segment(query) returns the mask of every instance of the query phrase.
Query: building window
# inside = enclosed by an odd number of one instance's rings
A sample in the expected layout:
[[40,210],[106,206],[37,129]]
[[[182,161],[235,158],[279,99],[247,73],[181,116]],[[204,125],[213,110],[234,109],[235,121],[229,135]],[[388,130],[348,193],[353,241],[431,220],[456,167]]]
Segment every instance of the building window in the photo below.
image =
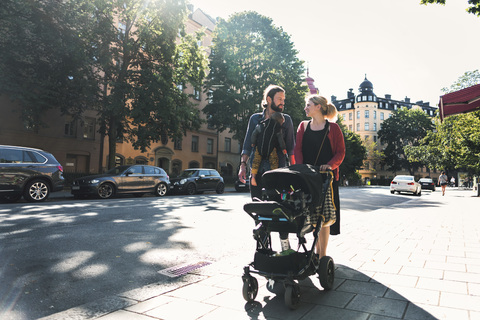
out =
[[343,116],[343,120],[346,121],[346,114],[341,115]]
[[199,141],[199,137],[197,136],[192,136],[192,140],[191,149],[192,152],[198,152]]
[[377,118],[377,113],[375,109],[373,112],[373,119],[376,120]]
[[360,119],[360,111],[357,111],[357,119]]
[[225,142],[224,149],[225,152],[231,152],[231,138],[225,138]]
[[349,130],[352,131],[353,131],[353,126],[351,125],[349,125]]
[[382,112],[380,112],[380,120],[384,120],[384,113]]
[[377,136],[373,136],[373,139],[376,144],[377,141]]
[[92,118],[86,117],[83,124],[83,138],[86,139],[95,139],[95,118]]
[[362,99],[362,101],[367,101],[367,96],[363,96]]
[[353,113],[349,113],[349,120],[352,120],[353,116]]
[[194,97],[196,100],[200,100],[201,96],[200,95],[200,89],[198,88],[194,88]]
[[349,103],[346,103],[346,107],[347,109],[352,107],[351,102],[347,102]]
[[209,154],[213,154],[213,148],[214,140],[210,138],[208,138],[207,141],[207,153]]
[[76,121],[71,116],[67,116],[65,123],[64,130],[64,134],[67,136],[75,137],[76,135]]
[[369,110],[365,110],[365,118],[369,118]]
[[178,138],[174,140],[174,149],[177,150],[182,150],[182,139],[178,139]]
[[115,166],[120,166],[124,164],[125,163],[125,159],[124,157],[120,155],[116,155],[115,158]]
[[355,126],[357,126],[356,130],[357,132],[360,131],[360,123],[356,123],[358,124]]
[[377,123],[373,123],[373,131],[377,131]]
[[372,96],[368,96],[368,101],[372,101],[372,99],[373,101]]
[[364,126],[365,126],[365,131],[368,131],[369,129],[369,124],[367,121]]

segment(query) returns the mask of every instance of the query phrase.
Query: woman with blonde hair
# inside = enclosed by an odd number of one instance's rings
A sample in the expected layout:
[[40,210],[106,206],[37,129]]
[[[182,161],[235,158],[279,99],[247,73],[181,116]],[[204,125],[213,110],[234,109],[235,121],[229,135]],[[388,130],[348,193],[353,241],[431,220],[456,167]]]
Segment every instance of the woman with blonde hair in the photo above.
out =
[[296,145],[294,150],[295,160],[297,164],[310,164],[319,167],[321,171],[332,170],[334,175],[333,184],[334,203],[336,210],[336,221],[333,225],[321,228],[319,238],[317,242],[316,251],[321,257],[326,256],[326,251],[330,234],[337,235],[340,233],[340,206],[338,185],[339,183],[339,168],[345,156],[345,146],[343,134],[338,124],[335,123],[337,116],[337,110],[335,106],[329,102],[325,97],[318,95],[311,95],[306,98],[305,113],[311,120],[302,121],[298,127],[296,139]]

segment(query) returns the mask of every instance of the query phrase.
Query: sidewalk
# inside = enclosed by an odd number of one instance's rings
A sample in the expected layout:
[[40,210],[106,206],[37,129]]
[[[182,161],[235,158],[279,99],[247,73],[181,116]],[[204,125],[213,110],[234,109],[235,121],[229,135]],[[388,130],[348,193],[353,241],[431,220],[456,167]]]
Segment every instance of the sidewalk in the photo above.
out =
[[[52,315],[42,319],[97,319],[101,320],[122,319],[136,320],[159,319],[230,319],[363,319],[367,320],[424,319],[480,320],[480,198],[474,197],[471,190],[447,189],[446,197],[442,197],[440,192],[424,192],[421,198],[412,197],[409,202],[374,211],[342,210],[342,232],[340,236],[330,238],[329,253],[336,262],[336,270],[334,288],[327,292],[323,291],[317,278],[313,276],[301,282],[301,303],[297,310],[291,311],[285,306],[282,294],[276,295],[266,290],[264,278],[257,276],[260,288],[254,303],[246,303],[242,296],[242,280],[243,266],[252,260],[253,252],[242,253],[228,261],[216,262],[170,281],[154,284],[110,297]],[[415,209],[408,208],[414,201],[418,204]]]

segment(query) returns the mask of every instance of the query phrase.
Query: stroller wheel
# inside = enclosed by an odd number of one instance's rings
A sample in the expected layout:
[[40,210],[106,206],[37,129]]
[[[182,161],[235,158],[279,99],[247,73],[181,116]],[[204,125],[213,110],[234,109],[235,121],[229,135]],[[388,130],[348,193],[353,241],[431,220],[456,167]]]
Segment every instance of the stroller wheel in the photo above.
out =
[[285,286],[285,294],[284,298],[285,300],[285,304],[291,309],[297,309],[299,305],[300,299],[300,287],[296,284],[290,285],[290,284]]
[[251,276],[245,276],[247,277],[243,277],[243,286],[242,293],[244,298],[247,302],[251,302],[254,301],[258,292],[258,282],[256,278]]
[[334,262],[332,258],[327,256],[325,256],[320,259],[320,263],[319,267],[318,272],[319,277],[321,286],[326,290],[330,290],[333,288],[334,278],[335,269]]

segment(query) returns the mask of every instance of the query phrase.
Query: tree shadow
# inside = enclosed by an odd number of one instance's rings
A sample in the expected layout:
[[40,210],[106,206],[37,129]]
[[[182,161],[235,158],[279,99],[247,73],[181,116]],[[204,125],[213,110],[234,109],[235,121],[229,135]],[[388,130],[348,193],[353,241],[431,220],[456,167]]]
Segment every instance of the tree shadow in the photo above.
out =
[[262,281],[259,276],[256,276],[261,284],[255,301],[245,304],[245,311],[250,319],[343,319],[415,319],[432,320],[438,318],[423,308],[422,304],[410,300],[400,293],[362,273],[347,266],[341,265],[336,265],[334,286],[332,290],[326,291],[321,287],[317,276],[312,276],[298,282],[300,287],[301,297],[297,309],[291,311],[284,303],[284,291],[281,287],[273,292],[266,289],[266,281]]
[[179,199],[174,197],[118,198],[110,200],[86,200],[51,202],[36,204],[7,204],[0,207],[0,315],[17,319],[32,319],[45,316],[112,295],[153,284],[170,286],[187,280],[183,278],[170,278],[157,272],[162,269],[191,261],[192,257],[184,253],[192,249],[192,239],[182,239],[179,235],[193,228],[178,214],[179,210],[192,217],[207,211],[217,211],[220,215],[226,211],[222,197],[197,195]]

